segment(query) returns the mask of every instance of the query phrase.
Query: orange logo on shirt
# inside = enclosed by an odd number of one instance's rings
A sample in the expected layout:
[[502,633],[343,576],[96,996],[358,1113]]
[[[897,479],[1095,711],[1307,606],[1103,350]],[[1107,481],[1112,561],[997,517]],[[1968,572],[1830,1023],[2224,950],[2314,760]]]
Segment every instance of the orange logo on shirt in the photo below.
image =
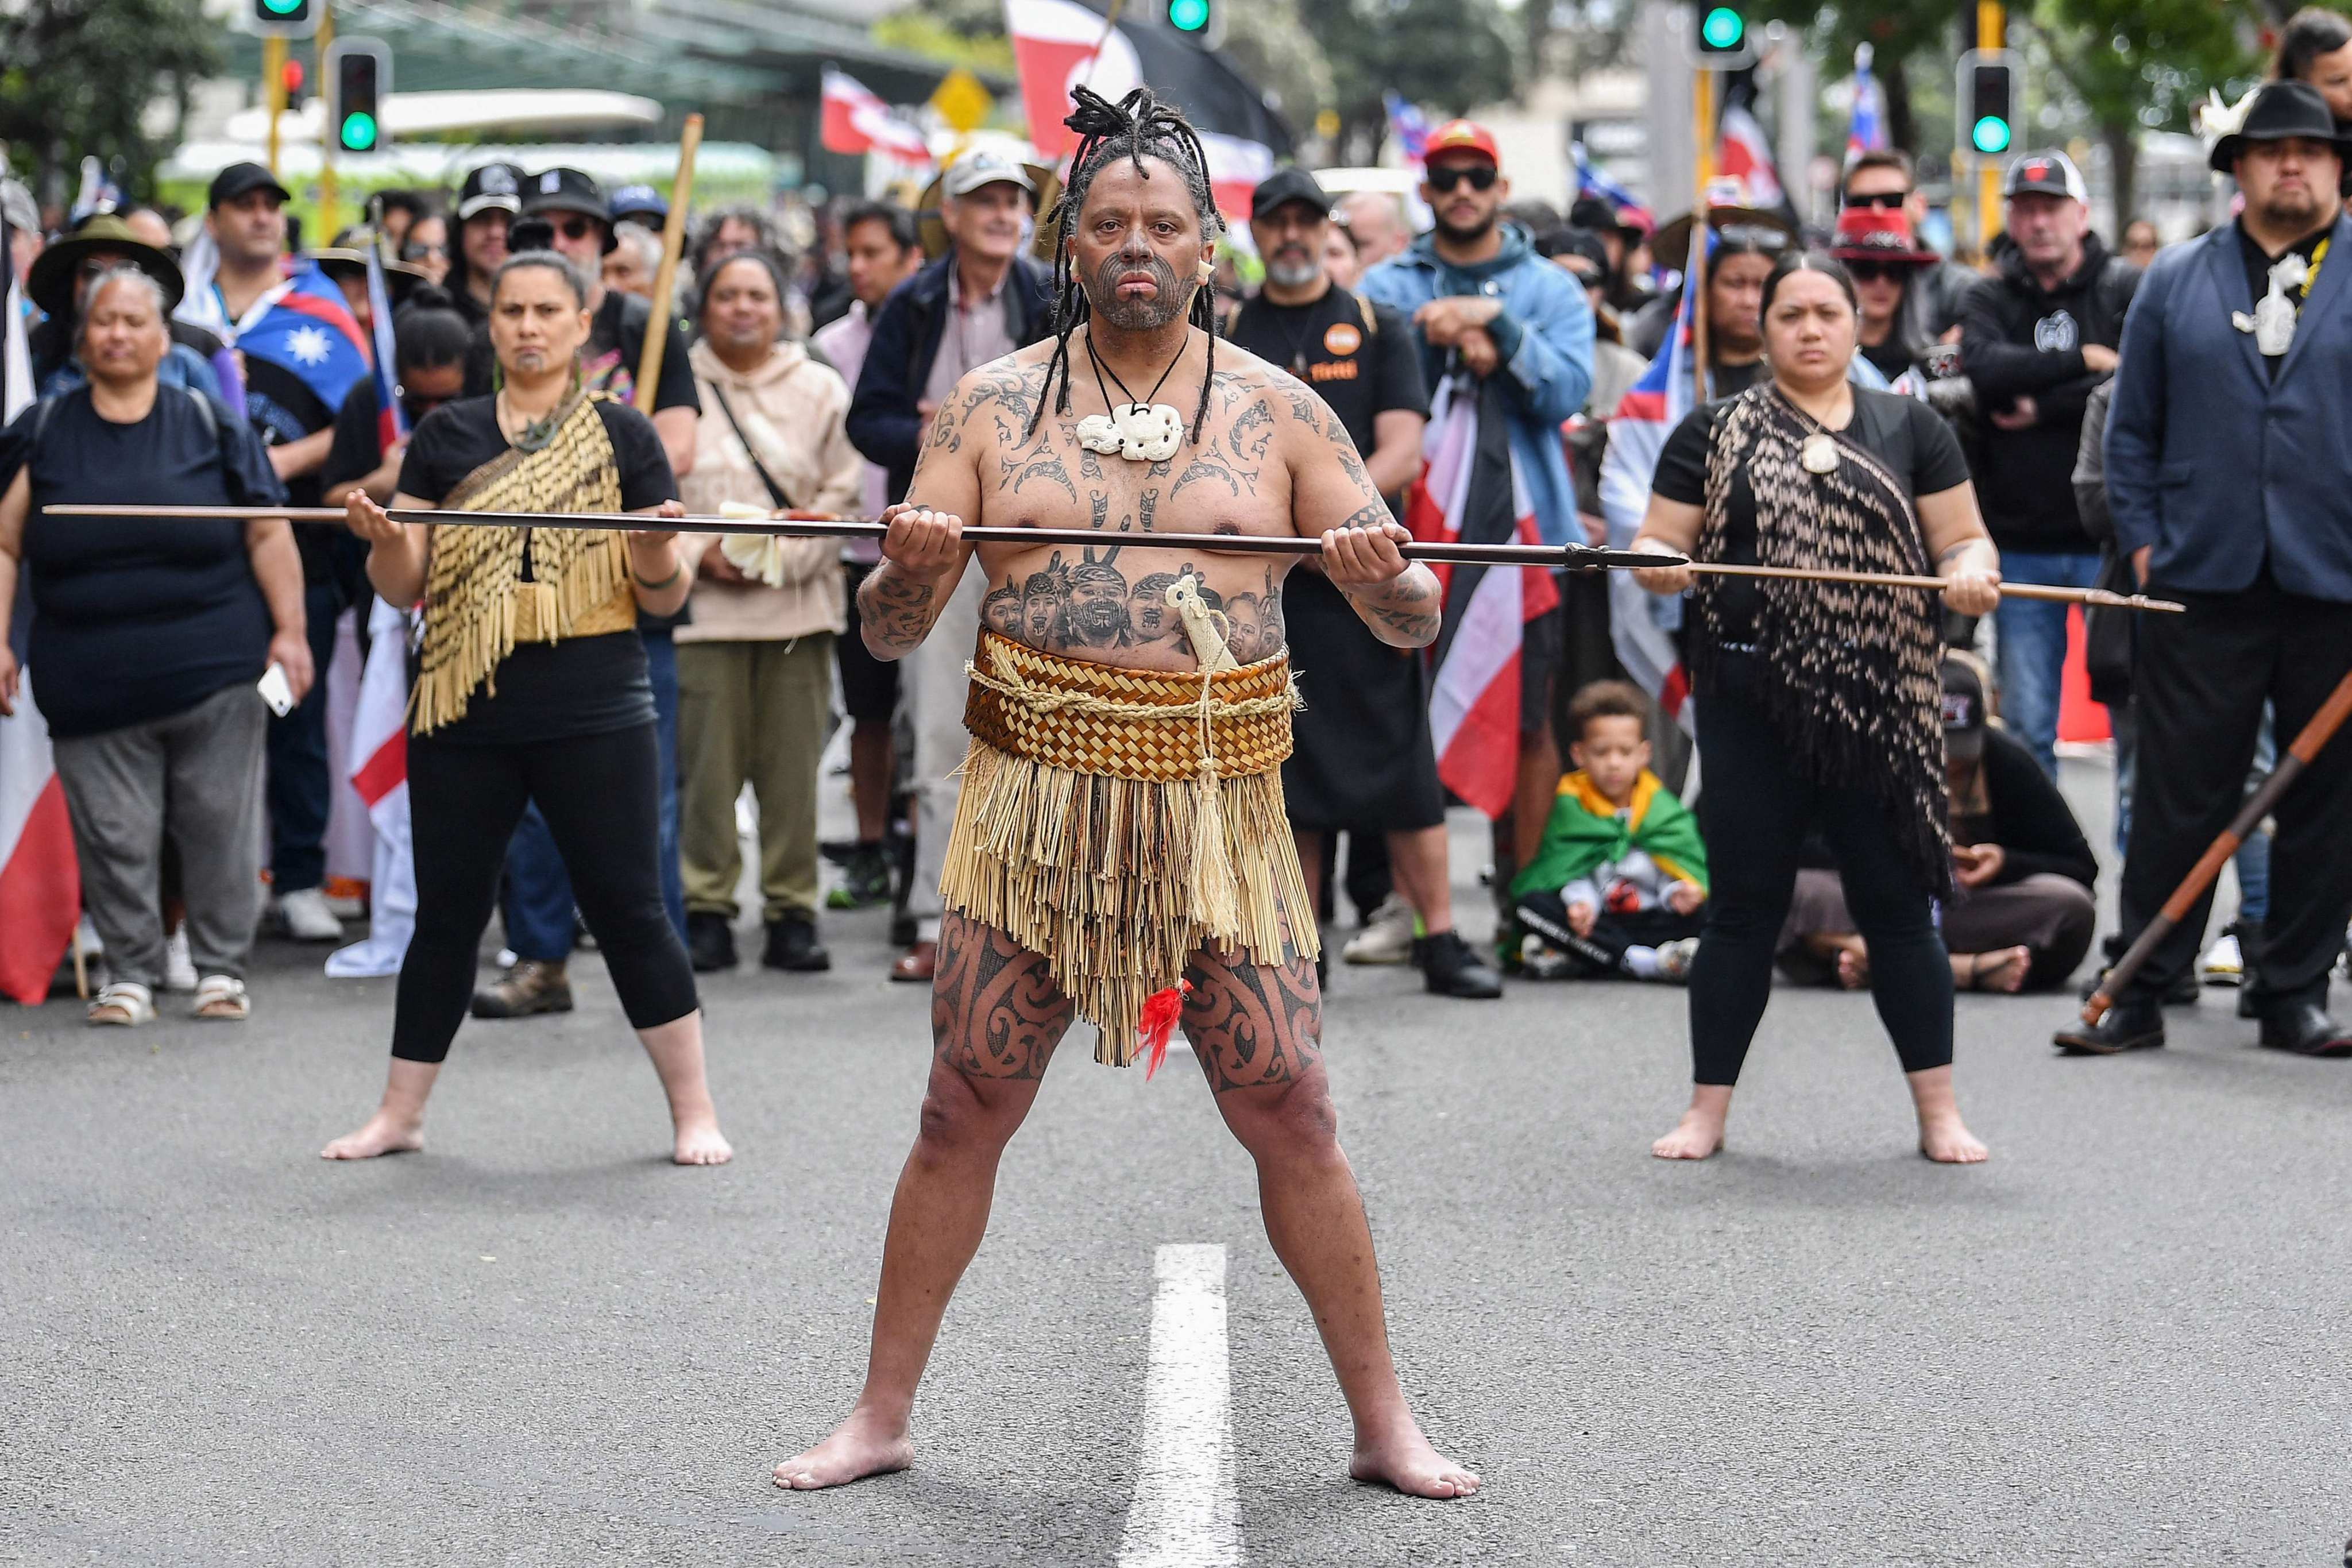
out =
[[1324,335],[1323,343],[1328,353],[1344,356],[1353,354],[1362,343],[1361,331],[1350,323],[1340,322],[1331,325]]

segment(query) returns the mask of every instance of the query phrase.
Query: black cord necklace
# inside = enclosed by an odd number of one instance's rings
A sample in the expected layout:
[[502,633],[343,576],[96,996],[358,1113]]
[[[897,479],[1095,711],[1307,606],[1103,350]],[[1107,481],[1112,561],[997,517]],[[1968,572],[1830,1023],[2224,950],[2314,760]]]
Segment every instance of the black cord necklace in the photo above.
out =
[[1115,417],[1119,407],[1111,405],[1103,379],[1107,374],[1111,384],[1118,386],[1127,402],[1123,406],[1150,407],[1189,346],[1189,337],[1154,384],[1146,398],[1138,400],[1115,371],[1107,366],[1096,349],[1090,329],[1087,334],[1086,347],[1097,381],[1098,391]]

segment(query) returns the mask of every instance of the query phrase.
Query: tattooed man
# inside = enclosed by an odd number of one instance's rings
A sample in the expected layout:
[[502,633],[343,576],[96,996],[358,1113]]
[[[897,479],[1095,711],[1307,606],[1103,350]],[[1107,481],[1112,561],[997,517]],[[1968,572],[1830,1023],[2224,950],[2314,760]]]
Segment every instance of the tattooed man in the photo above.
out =
[[[1379,637],[1400,647],[1427,645],[1440,626],[1437,583],[1399,552],[1403,540],[1343,429],[1307,387],[1204,332],[1217,220],[1196,138],[1143,89],[1115,106],[1080,89],[1079,146],[1060,217],[1061,336],[974,371],[941,409],[861,600],[865,639],[879,658],[898,658],[920,642],[964,572],[984,572],[991,598],[969,715],[975,737],[956,829],[967,860],[996,855],[1118,854],[1122,834],[1142,844],[1139,865],[1053,864],[1055,907],[993,920],[974,917],[987,897],[959,894],[959,850],[951,849],[932,1014],[935,1056],[918,1135],[891,1207],[865,1388],[850,1415],[822,1443],[776,1467],[778,1485],[823,1489],[911,1464],[911,1404],[952,1289],[982,1239],[1001,1152],[1029,1110],[1055,1046],[1076,1016],[1103,1030],[1097,1058],[1124,1063],[1137,1020],[1085,1007],[1135,980],[1092,971],[1150,947],[1203,907],[1239,908],[1251,941],[1200,940],[1177,953],[1168,998],[1234,1135],[1255,1159],[1267,1237],[1310,1307],[1354,1420],[1351,1476],[1422,1497],[1465,1497],[1479,1480],[1431,1447],[1407,1405],[1392,1365],[1370,1236],[1337,1127],[1321,1057],[1313,926],[1280,805],[1278,752],[1288,747],[1288,690],[1279,582],[1291,558],[1155,547],[1164,533],[1320,536],[1319,565]],[[1275,731],[1244,777],[1221,766],[1204,783],[1189,751],[1171,776],[1075,765],[1076,736],[1123,724],[1130,710],[1098,694],[1175,690],[1183,746],[1215,716],[1219,747]],[[1172,453],[1142,460],[1082,444],[1081,421],[1161,401],[1191,414]],[[1081,551],[962,541],[963,524],[1097,529],[1102,542]],[[986,820],[997,778],[1025,768],[1018,820]],[[1078,831],[1044,833],[1034,821],[1071,796],[1092,802]],[[1034,866],[1000,857],[967,889],[1017,884]],[[1206,677],[1202,643],[1223,641],[1239,668]],[[1087,903],[1094,941],[1077,941],[1071,902]]]

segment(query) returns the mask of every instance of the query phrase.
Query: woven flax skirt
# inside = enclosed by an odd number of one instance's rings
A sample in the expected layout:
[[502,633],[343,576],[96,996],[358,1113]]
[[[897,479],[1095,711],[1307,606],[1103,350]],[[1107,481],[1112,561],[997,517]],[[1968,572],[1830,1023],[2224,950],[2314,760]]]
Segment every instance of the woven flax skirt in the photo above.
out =
[[1137,1023],[1149,995],[1179,985],[1186,962],[1204,944],[1238,952],[1250,964],[1281,965],[1285,941],[1309,958],[1318,951],[1316,930],[1285,812],[1279,766],[1290,750],[1290,711],[1296,702],[1285,655],[1213,675],[1130,670],[1059,658],[982,631],[965,718],[972,737],[940,890],[945,906],[1005,932],[1045,958],[1055,982],[1097,1032],[1097,1059],[1118,1067],[1134,1059]]

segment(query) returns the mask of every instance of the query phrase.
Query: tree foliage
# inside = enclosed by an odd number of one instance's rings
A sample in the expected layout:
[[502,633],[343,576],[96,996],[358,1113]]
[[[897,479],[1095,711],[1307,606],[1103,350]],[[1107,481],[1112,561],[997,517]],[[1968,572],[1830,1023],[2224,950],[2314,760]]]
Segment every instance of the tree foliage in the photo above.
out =
[[1386,128],[1382,91],[1393,91],[1435,116],[1465,113],[1477,105],[1510,100],[1520,79],[1517,33],[1495,0],[1299,0],[1299,14],[1309,33],[1323,41],[1333,78],[1334,107],[1341,119],[1338,154],[1342,162],[1369,163],[1377,158]]
[[149,137],[143,122],[150,104],[160,97],[184,100],[188,83],[219,70],[218,26],[204,17],[198,0],[26,0],[0,14],[0,138],[8,144],[11,163],[26,173],[46,176],[91,154],[120,167],[127,189],[142,191],[168,142]]

